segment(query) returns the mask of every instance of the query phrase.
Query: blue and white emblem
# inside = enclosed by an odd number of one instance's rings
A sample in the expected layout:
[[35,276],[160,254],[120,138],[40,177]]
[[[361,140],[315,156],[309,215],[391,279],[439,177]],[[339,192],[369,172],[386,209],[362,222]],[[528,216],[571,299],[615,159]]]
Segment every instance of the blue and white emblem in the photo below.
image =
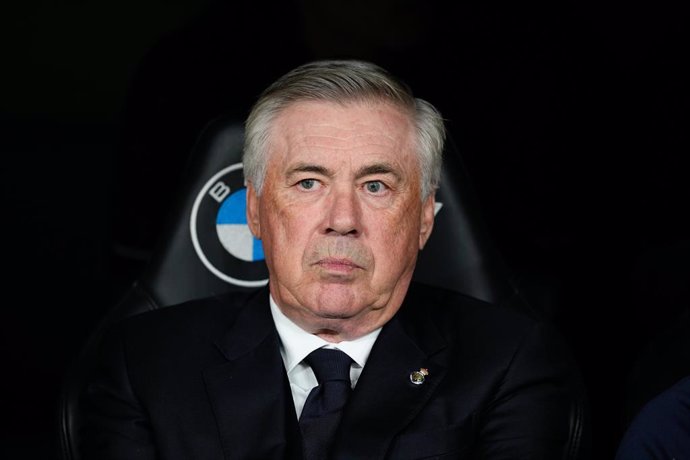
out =
[[246,188],[243,187],[232,193],[222,203],[218,212],[216,222],[216,228],[219,240],[223,246],[229,253],[242,260],[250,262],[259,261],[264,259],[263,247],[260,240],[254,237],[251,233],[247,224],[246,215]]
[[245,287],[261,286],[267,284],[268,274],[261,242],[252,235],[246,222],[246,188],[244,187],[241,163],[237,163],[218,172],[202,187],[193,205],[190,221],[190,232],[193,245],[198,256],[207,269],[226,282]]

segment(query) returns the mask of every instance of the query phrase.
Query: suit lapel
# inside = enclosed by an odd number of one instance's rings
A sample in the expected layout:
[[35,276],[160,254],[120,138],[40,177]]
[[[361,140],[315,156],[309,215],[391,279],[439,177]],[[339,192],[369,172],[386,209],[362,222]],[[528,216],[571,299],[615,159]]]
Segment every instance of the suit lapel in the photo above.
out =
[[245,306],[228,332],[215,343],[227,359],[225,363],[204,370],[204,380],[217,422],[225,458],[297,458],[301,448],[293,402],[279,349],[279,339],[270,314],[268,290],[264,290]]
[[[403,430],[422,409],[446,374],[447,358],[443,351],[445,344],[434,324],[422,314],[412,318],[402,307],[400,312],[384,327],[375,344],[362,374],[345,410],[334,449],[337,454],[334,458],[384,458],[394,436]],[[427,369],[429,373],[422,384],[416,385],[410,381],[410,374],[423,368]]]

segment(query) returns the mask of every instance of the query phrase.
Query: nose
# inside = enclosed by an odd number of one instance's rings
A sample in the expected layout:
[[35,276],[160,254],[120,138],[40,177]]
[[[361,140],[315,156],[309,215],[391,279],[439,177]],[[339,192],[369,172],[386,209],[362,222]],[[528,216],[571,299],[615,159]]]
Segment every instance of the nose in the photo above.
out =
[[342,188],[344,189],[332,190],[332,194],[328,203],[326,226],[326,233],[333,233],[341,235],[357,236],[361,231],[360,227],[361,223],[361,208],[355,190]]

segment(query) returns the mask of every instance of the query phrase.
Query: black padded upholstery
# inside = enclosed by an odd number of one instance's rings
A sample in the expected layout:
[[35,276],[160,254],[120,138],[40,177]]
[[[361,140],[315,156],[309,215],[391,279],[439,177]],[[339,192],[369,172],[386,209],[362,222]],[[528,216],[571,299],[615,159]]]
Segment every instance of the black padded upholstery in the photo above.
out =
[[[263,261],[239,260],[232,252],[239,253],[233,246],[238,238],[245,238],[246,234],[230,231],[224,246],[218,232],[217,220],[227,223],[241,223],[243,188],[240,160],[243,139],[242,124],[224,117],[211,122],[202,133],[190,156],[185,173],[186,181],[182,184],[163,236],[146,269],[94,332],[65,380],[59,413],[61,455],[64,460],[82,460],[77,449],[79,430],[81,422],[78,396],[103,331],[116,320],[148,310],[166,307],[191,299],[245,289],[266,283],[267,271]],[[415,277],[419,281],[456,290],[473,297],[491,302],[529,310],[530,306],[521,301],[512,285],[509,272],[492,244],[484,227],[470,183],[454,145],[450,139],[445,155],[441,186],[437,196],[437,214],[433,232],[427,245],[420,255]],[[583,419],[582,406],[573,410],[573,433],[571,459],[579,458]],[[257,257],[249,251],[240,255],[247,259]]]

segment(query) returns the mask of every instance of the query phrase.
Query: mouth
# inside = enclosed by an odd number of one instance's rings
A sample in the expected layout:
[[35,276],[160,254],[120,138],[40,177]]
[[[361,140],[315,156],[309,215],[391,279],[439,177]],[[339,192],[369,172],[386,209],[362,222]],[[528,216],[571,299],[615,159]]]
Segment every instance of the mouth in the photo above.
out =
[[362,267],[350,259],[346,258],[338,258],[329,257],[318,260],[314,265],[328,272],[335,273],[349,274],[354,271],[362,268]]

